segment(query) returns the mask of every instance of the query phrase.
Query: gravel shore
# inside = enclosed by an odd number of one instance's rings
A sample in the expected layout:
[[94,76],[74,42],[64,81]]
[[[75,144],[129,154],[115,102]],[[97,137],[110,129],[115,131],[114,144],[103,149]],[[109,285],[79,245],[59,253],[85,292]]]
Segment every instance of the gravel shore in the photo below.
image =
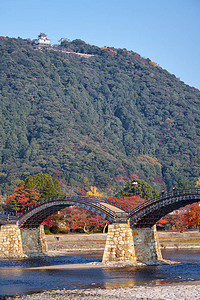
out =
[[185,283],[183,284],[174,285],[144,286],[139,286],[123,288],[111,289],[90,289],[68,290],[61,290],[47,291],[30,295],[23,296],[19,296],[14,298],[7,298],[7,299],[40,300],[46,300],[57,299],[61,300],[64,299],[69,300],[73,299],[80,300],[108,299],[110,300],[119,299],[127,299],[125,300],[134,299],[140,300],[138,299],[171,300],[189,300],[200,299],[200,283],[196,284]]

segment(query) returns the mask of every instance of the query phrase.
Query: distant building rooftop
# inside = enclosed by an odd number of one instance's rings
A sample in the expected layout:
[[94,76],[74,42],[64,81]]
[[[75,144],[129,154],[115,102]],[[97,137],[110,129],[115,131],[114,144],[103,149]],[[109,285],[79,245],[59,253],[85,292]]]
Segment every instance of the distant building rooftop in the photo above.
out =
[[40,49],[40,48],[49,47],[51,46],[51,41],[47,39],[47,35],[44,33],[40,33],[40,35],[38,35],[38,39],[36,39],[34,43],[35,43],[36,47]]

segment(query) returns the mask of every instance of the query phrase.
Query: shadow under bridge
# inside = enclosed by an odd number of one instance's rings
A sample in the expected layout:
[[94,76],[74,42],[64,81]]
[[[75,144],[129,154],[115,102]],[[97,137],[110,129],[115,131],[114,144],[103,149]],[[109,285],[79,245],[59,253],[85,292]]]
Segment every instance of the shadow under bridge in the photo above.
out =
[[180,190],[174,191],[170,193],[161,194],[156,198],[149,200],[138,206],[134,209],[130,211],[129,215],[131,227],[140,228],[152,227],[158,221],[163,217],[167,215],[167,214],[187,205],[195,203],[200,201],[200,191],[199,187],[194,189],[184,190]]

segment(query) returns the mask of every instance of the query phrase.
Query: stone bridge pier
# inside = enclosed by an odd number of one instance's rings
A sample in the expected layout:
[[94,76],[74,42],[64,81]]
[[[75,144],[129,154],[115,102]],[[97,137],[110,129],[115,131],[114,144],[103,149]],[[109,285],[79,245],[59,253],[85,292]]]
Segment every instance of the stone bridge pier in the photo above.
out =
[[149,261],[162,260],[162,257],[156,231],[156,226],[149,228],[135,228],[132,230],[128,224],[118,224],[116,223],[108,226],[108,232],[107,237],[106,244],[103,256],[103,262],[112,261],[140,261],[145,262]]
[[21,258],[38,256],[42,256],[47,254],[47,246],[45,238],[44,227],[40,226],[36,228],[19,228],[17,224],[7,224],[1,226],[0,231],[0,258]]
[[[155,226],[148,228],[137,228],[131,229],[128,223],[115,223],[108,226],[108,231],[105,249],[103,256],[103,262],[112,261],[141,261],[145,262],[150,261],[161,260],[162,257],[158,240]],[[6,225],[2,225],[0,229],[0,258],[16,258],[35,257],[47,255],[48,253],[44,230],[43,226],[32,228],[19,228],[17,224],[8,224]]]

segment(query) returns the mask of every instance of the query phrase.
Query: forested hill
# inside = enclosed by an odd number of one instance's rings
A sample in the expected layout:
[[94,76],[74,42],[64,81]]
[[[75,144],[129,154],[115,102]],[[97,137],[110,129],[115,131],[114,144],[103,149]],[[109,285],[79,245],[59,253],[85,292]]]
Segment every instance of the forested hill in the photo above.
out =
[[[104,190],[111,191],[131,178],[138,177],[145,180],[157,189],[165,182],[168,188],[182,180],[196,181],[199,175],[200,97],[200,91],[185,84],[150,60],[142,58],[136,53],[125,49],[101,48],[89,45],[79,39],[71,42],[65,40],[56,48],[41,51],[33,49],[32,41],[28,40],[0,37],[0,155],[1,159],[0,170],[1,193],[9,192],[22,180],[32,174],[43,173],[56,174],[68,186],[86,188],[92,184]],[[87,58],[74,54],[61,53],[61,50],[92,54],[93,56]]]

